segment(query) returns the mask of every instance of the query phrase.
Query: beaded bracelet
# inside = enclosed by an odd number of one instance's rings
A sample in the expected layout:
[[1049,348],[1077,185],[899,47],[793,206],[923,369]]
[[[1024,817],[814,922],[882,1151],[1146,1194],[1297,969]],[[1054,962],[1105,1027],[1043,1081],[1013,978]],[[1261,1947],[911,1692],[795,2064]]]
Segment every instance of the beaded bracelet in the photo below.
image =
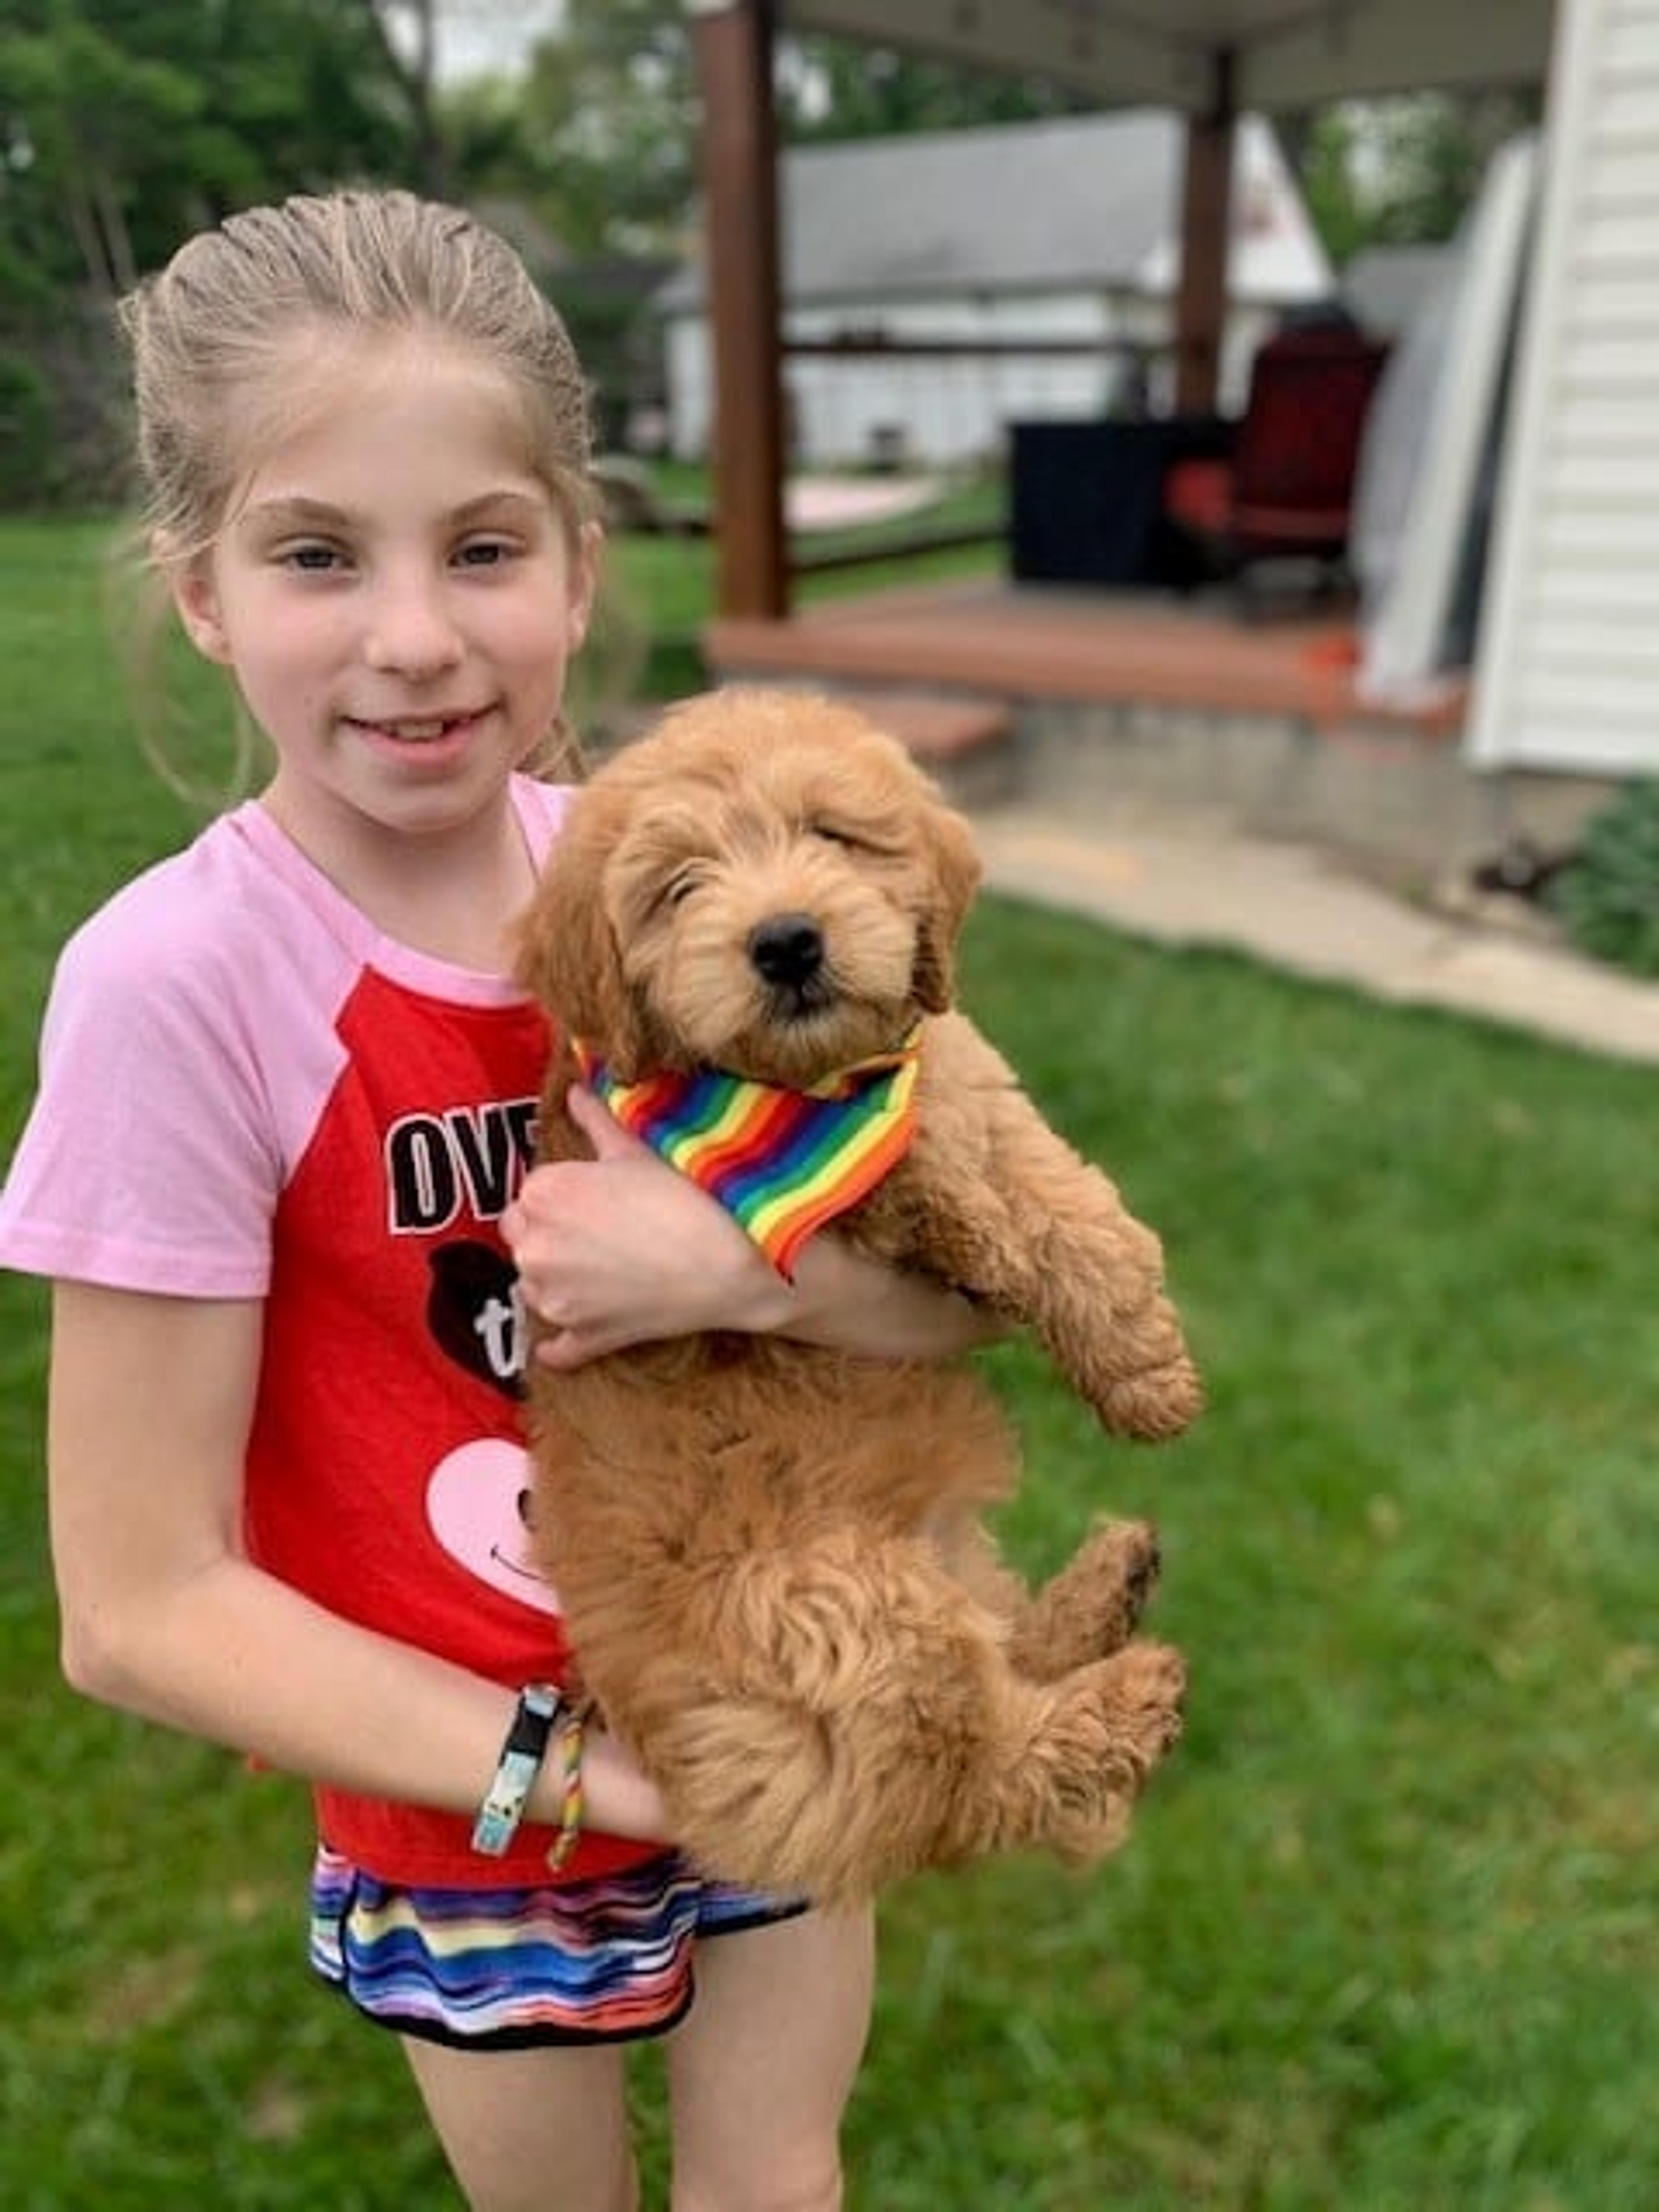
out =
[[582,1762],[588,1713],[586,1707],[565,1705],[560,1716],[558,1746],[562,1784],[562,1797],[558,1832],[546,1857],[550,1871],[559,1872],[567,1865],[580,1842],[584,1805]]

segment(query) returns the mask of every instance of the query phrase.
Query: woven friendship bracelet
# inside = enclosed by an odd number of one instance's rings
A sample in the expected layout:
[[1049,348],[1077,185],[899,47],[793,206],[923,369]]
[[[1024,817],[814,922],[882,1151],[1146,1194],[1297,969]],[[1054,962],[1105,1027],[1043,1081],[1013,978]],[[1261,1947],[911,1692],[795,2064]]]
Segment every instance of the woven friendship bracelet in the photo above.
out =
[[557,1740],[562,1783],[562,1799],[558,1832],[546,1857],[550,1871],[559,1872],[567,1865],[580,1842],[585,1803],[582,1765],[587,1717],[586,1708],[565,1706],[561,1716]]

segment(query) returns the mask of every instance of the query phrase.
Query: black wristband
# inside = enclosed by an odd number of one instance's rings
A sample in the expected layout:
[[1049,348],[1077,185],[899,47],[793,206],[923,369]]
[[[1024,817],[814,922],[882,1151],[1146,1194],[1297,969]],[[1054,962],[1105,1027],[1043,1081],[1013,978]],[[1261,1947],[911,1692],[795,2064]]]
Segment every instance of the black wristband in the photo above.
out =
[[555,1689],[532,1684],[522,1688],[494,1776],[478,1812],[471,1838],[472,1850],[483,1855],[499,1857],[506,1851],[520,1826],[529,1795],[564,1702]]

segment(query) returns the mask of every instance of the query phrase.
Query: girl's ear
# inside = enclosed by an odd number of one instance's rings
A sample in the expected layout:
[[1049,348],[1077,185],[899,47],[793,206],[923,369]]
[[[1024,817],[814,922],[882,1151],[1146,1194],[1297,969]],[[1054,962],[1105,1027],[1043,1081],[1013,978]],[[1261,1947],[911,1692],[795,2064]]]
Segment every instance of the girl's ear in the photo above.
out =
[[167,560],[164,548],[157,547],[157,556],[165,571],[173,603],[188,636],[204,657],[222,665],[228,665],[232,658],[220,611],[218,594],[208,556],[203,555],[186,560]]
[[569,586],[571,617],[569,647],[572,652],[578,650],[586,639],[591,623],[599,586],[604,532],[601,523],[591,520],[581,526],[574,551]]

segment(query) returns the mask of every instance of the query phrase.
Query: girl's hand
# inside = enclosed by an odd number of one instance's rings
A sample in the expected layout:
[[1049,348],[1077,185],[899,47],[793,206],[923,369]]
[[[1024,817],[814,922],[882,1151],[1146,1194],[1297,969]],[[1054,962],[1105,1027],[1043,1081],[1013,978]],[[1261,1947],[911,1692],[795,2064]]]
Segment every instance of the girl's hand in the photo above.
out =
[[501,1225],[517,1266],[524,1297],[548,1329],[537,1356],[549,1365],[565,1369],[634,1343],[721,1328],[762,1332],[781,1326],[793,1304],[793,1294],[739,1225],[720,1206],[625,1130],[586,1087],[574,1086],[567,1101],[572,1119],[593,1147],[593,1160],[550,1163],[532,1170]]
[[784,1335],[871,1357],[927,1360],[949,1358],[994,1339],[1000,1327],[956,1293],[922,1276],[902,1272],[861,1254],[831,1231],[820,1231],[802,1249],[793,1284],[783,1279],[726,1209],[622,1128],[592,1092],[578,1085],[568,1095],[569,1114],[593,1147],[593,1160],[552,1163],[532,1170],[501,1221],[526,1302],[547,1327],[536,1356],[550,1367],[568,1369],[631,1344],[716,1329]]

